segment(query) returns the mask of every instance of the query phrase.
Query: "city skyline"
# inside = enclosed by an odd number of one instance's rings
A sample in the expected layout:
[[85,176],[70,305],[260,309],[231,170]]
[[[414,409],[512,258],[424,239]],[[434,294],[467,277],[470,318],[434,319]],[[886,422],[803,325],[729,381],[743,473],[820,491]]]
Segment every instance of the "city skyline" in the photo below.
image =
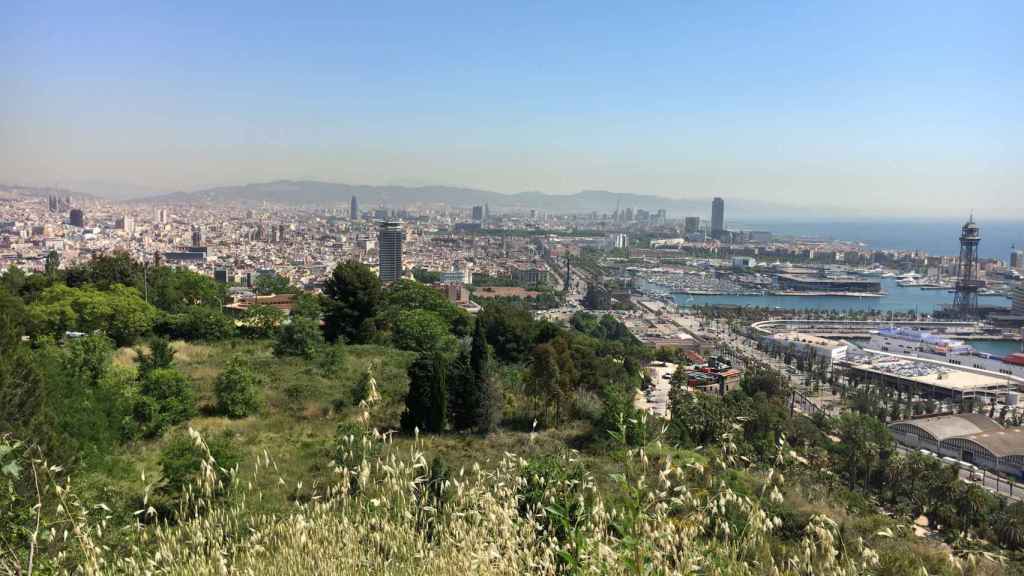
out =
[[8,11],[0,53],[11,66],[1,83],[9,103],[0,114],[0,182],[112,190],[116,194],[174,191],[282,179],[310,179],[371,184],[468,186],[505,193],[534,190],[560,195],[593,188],[692,199],[720,196],[736,200],[767,200],[799,207],[822,203],[842,214],[960,217],[971,210],[984,219],[1024,208],[1020,97],[1024,83],[1018,72],[1023,40],[1006,23],[1018,20],[1021,6],[1006,2],[980,9],[954,4],[836,4],[814,8],[787,3],[768,7],[659,6],[623,13],[604,6],[477,7],[473,11],[312,7],[303,10],[230,7],[89,7],[16,4]]

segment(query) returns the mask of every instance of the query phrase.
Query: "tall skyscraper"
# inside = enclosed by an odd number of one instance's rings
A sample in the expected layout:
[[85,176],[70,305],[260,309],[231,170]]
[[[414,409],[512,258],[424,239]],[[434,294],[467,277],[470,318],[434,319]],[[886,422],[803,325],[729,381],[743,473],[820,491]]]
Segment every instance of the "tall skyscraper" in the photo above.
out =
[[203,236],[202,229],[199,225],[195,225],[192,227],[191,238],[191,247],[203,247]]
[[351,199],[350,208],[350,220],[354,221],[359,219],[359,210],[357,198],[354,194]]
[[475,221],[483,221],[485,216],[484,215],[484,206],[474,206],[472,209],[472,219]]
[[711,235],[715,238],[720,238],[724,229],[724,200],[719,197],[714,197],[712,204]]
[[70,211],[69,218],[69,225],[77,227],[84,227],[85,219],[83,210],[76,208]]
[[117,219],[117,228],[118,228],[124,231],[126,235],[130,237],[134,235],[135,226],[134,225],[134,221],[132,217],[126,214]]
[[699,232],[700,228],[700,217],[685,217],[684,222],[684,234],[693,234]]
[[166,209],[161,208],[157,212],[157,219],[159,224],[166,224],[168,220],[168,213]]
[[383,221],[378,224],[379,277],[382,282],[392,282],[401,278],[403,270],[402,263],[402,245],[405,237],[401,222],[397,221]]
[[1010,261],[1009,264],[1010,268],[1015,270],[1024,269],[1024,250],[1019,250],[1014,247],[1011,247]]

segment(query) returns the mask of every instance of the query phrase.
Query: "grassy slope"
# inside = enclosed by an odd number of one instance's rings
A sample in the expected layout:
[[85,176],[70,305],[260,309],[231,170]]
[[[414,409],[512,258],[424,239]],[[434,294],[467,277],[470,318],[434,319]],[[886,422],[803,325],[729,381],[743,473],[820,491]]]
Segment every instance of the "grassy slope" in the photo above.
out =
[[[95,466],[77,482],[87,501],[109,503],[114,510],[131,511],[140,508],[146,485],[159,479],[159,452],[170,436],[192,426],[206,435],[229,432],[244,454],[239,477],[249,479],[258,456],[267,453],[276,466],[275,472],[256,475],[257,488],[266,496],[258,508],[267,512],[283,512],[296,497],[305,499],[334,479],[330,464],[333,454],[335,428],[341,422],[356,418],[361,409],[349,405],[339,406],[335,400],[348,397],[353,384],[372,366],[383,400],[371,417],[371,424],[380,430],[397,428],[407,384],[406,369],[413,356],[409,353],[378,346],[345,346],[345,363],[330,375],[315,363],[299,359],[283,359],[272,356],[270,342],[241,340],[209,345],[175,343],[177,368],[189,376],[197,388],[201,406],[206,413],[155,440],[124,446],[102,466]],[[525,457],[580,449],[580,457],[600,486],[621,466],[605,445],[595,445],[588,440],[593,432],[589,423],[579,421],[555,430],[532,432],[523,428],[523,414],[510,414],[503,430],[486,438],[471,434],[447,434],[420,438],[420,446],[428,461],[436,455],[442,456],[454,472],[478,464],[485,469],[501,460],[507,452]],[[209,414],[216,377],[235,356],[246,359],[265,379],[263,413],[237,421]],[[801,512],[822,512],[851,526],[857,535],[870,536],[881,528],[897,524],[881,515],[864,515],[851,519],[840,506],[791,487],[786,502]],[[880,549],[893,547],[893,558],[905,557],[911,546],[918,558],[926,558],[933,574],[945,555],[932,545],[900,538],[891,543],[875,542]],[[673,462],[706,461],[702,454],[654,445],[649,450],[652,460],[670,457]],[[408,452],[414,440],[395,434],[391,450]],[[132,366],[134,352],[121,349],[114,362]],[[745,472],[736,472],[736,484],[751,486],[758,482]]]

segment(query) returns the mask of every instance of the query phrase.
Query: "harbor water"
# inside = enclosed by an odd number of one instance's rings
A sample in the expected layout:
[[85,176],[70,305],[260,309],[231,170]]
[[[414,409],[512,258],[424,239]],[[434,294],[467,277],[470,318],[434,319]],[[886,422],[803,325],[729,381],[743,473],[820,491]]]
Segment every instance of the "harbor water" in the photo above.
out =
[[[881,284],[885,294],[879,297],[830,296],[728,295],[693,295],[676,293],[672,295],[675,302],[681,306],[706,305],[731,305],[799,310],[813,310],[906,312],[911,311],[923,314],[927,314],[953,302],[953,295],[946,290],[923,290],[919,288],[898,286],[894,278],[881,278]],[[979,301],[984,304],[1000,306],[1009,306],[1009,300],[1000,296],[980,296]]]

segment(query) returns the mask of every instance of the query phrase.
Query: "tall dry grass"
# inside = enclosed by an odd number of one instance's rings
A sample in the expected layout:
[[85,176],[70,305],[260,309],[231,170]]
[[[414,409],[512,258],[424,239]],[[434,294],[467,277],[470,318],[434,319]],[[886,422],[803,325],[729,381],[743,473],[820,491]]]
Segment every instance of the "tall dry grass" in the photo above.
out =
[[[523,498],[527,488],[536,489],[538,479],[528,477],[526,460],[508,453],[494,469],[457,470],[445,479],[432,470],[418,442],[404,453],[387,449],[390,438],[373,433],[347,439],[331,487],[295,487],[296,502],[288,513],[273,515],[256,512],[253,505],[263,498],[257,478],[268,474],[288,484],[268,454],[263,454],[249,477],[220,474],[199,433],[192,432],[193,441],[207,454],[200,480],[182,500],[177,523],[145,522],[154,512],[145,506],[138,511],[139,525],[127,528],[110,527],[95,507],[77,501],[68,487],[61,488],[62,508],[73,528],[66,537],[75,542],[52,564],[90,574],[154,574],[199,575],[230,574],[422,575],[441,576],[547,574],[718,574],[841,575],[866,573],[877,557],[859,542],[843,542],[834,523],[825,516],[814,516],[800,542],[780,555],[770,538],[780,521],[767,511],[769,502],[781,500],[782,474],[771,469],[760,493],[753,497],[736,494],[721,480],[731,463],[729,454],[709,468],[665,462],[654,470],[643,449],[624,449],[623,472],[615,476],[615,498],[603,494],[592,477],[541,483],[542,497],[530,504]],[[124,544],[115,550],[101,545],[106,530],[121,530]],[[560,456],[565,465],[573,465],[573,453]],[[576,502],[560,501],[568,493]],[[785,459],[780,445],[778,465]]]

